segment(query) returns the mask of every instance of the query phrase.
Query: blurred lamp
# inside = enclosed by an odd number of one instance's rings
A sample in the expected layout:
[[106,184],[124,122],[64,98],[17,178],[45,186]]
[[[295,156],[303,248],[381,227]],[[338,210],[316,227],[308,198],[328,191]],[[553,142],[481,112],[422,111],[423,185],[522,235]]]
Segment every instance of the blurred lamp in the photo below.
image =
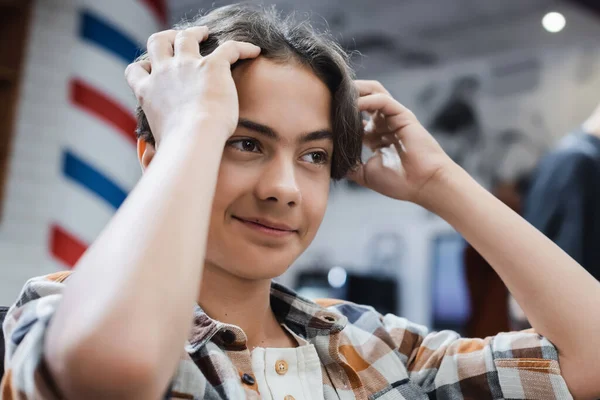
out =
[[542,24],[545,30],[552,33],[556,33],[562,31],[566,24],[566,20],[562,13],[555,12],[551,12],[546,14],[542,20]]
[[339,288],[343,287],[346,282],[347,278],[347,274],[345,269],[341,267],[338,266],[331,268],[328,274],[328,282],[332,288]]

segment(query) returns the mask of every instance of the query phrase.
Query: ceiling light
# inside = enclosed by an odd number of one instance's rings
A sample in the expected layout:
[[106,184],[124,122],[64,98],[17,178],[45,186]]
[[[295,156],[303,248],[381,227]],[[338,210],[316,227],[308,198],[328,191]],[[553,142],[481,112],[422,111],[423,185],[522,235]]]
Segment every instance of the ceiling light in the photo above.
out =
[[556,33],[562,31],[566,24],[566,20],[562,13],[555,12],[548,12],[542,20],[542,24],[545,30],[552,33]]

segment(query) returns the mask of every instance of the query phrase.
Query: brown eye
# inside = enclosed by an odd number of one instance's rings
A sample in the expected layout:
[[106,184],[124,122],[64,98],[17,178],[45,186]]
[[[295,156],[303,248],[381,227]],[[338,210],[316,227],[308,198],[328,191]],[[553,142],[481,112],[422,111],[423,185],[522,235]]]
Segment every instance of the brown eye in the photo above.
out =
[[324,159],[324,157],[322,153],[312,153],[312,157],[313,161],[314,162],[318,164],[322,163]]
[[328,156],[325,152],[317,151],[315,152],[311,152],[305,155],[304,155],[302,159],[311,163],[316,164],[326,164],[328,161]]
[[250,139],[237,139],[239,140],[234,140],[229,142],[228,145],[240,151],[249,152],[260,152],[260,150],[258,142],[254,140]]
[[243,140],[241,144],[242,147],[244,151],[254,151],[256,147],[256,145],[253,141],[249,140]]

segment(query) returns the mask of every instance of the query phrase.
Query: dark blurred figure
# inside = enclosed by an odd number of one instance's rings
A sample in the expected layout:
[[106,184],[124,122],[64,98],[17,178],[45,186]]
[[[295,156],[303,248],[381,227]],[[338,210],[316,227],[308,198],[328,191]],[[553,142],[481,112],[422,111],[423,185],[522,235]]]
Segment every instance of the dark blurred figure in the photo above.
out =
[[581,128],[562,139],[554,150],[542,159],[532,180],[532,185],[525,204],[524,217],[577,261],[597,279],[600,279],[600,105],[591,117],[585,122]]
[[435,134],[441,137],[442,145],[446,151],[453,159],[457,163],[464,166],[465,159],[479,142],[481,132],[479,119],[475,107],[476,97],[479,91],[480,84],[477,78],[473,76],[465,76],[459,78],[455,81],[450,95],[448,99],[434,115],[429,125],[429,129]]
[[[495,271],[479,253],[472,246],[467,245],[464,256],[465,270],[467,285],[469,289],[471,313],[466,325],[466,336],[482,338],[495,335],[501,332],[507,332],[513,329],[509,309],[509,293],[507,288]],[[524,195],[529,181],[525,176],[512,182],[500,181],[492,185],[492,193],[517,213],[521,212]]]

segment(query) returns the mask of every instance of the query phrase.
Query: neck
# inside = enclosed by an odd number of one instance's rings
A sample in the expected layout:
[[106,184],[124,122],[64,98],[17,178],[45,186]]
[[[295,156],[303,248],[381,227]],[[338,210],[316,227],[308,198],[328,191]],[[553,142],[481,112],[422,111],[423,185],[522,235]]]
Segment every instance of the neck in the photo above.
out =
[[583,125],[583,129],[585,132],[595,136],[600,137],[600,106],[599,106],[594,113]]
[[198,303],[211,318],[221,322],[238,326],[244,331],[248,339],[248,348],[260,347],[287,347],[289,339],[272,312],[270,305],[270,295],[271,279],[251,280],[240,278],[230,274],[223,269],[207,262],[205,265]]

